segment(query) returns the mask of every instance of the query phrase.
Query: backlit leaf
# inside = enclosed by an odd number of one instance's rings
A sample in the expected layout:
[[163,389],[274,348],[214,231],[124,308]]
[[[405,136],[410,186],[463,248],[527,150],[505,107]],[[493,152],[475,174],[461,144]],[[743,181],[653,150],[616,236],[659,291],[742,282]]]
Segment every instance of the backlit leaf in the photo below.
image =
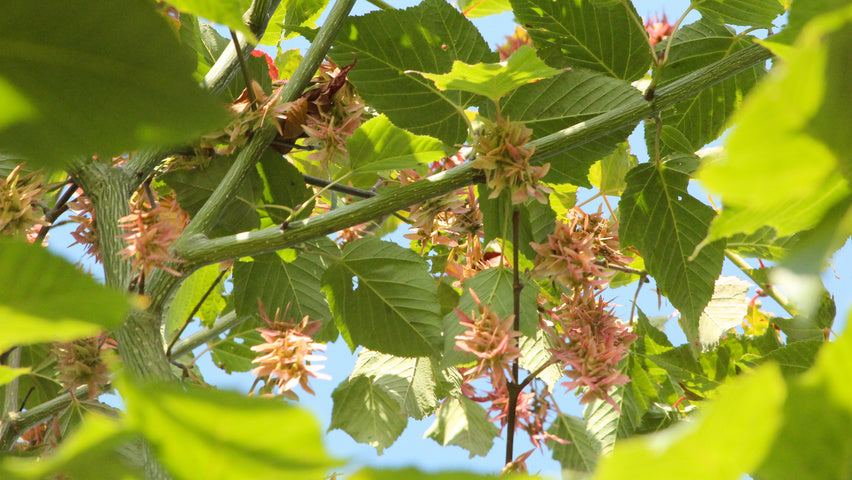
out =
[[786,395],[786,388],[778,367],[770,364],[762,367],[755,373],[736,380],[725,386],[713,402],[703,407],[699,417],[681,427],[630,440],[620,444],[616,454],[602,459],[594,479],[599,480],[610,480],[628,478],[734,480],[741,478],[743,474],[756,468],[763,460],[781,426],[781,412]]
[[467,106],[480,101],[481,97],[458,91],[440,91],[429,81],[418,74],[405,72],[445,73],[450,71],[455,59],[469,64],[495,61],[496,57],[471,22],[444,0],[426,0],[417,6],[403,10],[378,11],[359,17],[352,17],[342,28],[329,55],[339,65],[349,65],[356,57],[358,63],[347,76],[366,102],[378,111],[385,114],[397,126],[417,134],[434,136],[449,145],[460,143],[467,136],[468,124],[463,112]]
[[719,0],[701,0],[694,2],[694,7],[706,18],[721,23],[744,26],[767,27],[771,26],[774,19],[785,10],[778,0],[755,0],[741,1]]
[[322,284],[338,329],[350,346],[361,345],[380,352],[398,356],[410,357],[427,356],[437,351],[441,344],[441,324],[436,283],[428,273],[428,265],[418,254],[392,243],[369,236],[346,245],[341,256],[332,262],[322,278]]
[[619,234],[623,244],[635,246],[644,259],[646,268],[655,279],[661,291],[680,312],[687,338],[694,342],[698,336],[699,317],[713,294],[715,280],[721,272],[723,260],[723,242],[716,242],[703,248],[694,259],[689,259],[695,248],[704,238],[715,215],[714,211],[691,196],[686,190],[688,178],[685,174],[662,166],[659,170],[652,164],[642,164],[632,170],[627,177],[627,187],[622,197]]
[[341,429],[358,442],[372,445],[380,456],[384,448],[391,446],[402,433],[407,423],[407,417],[398,401],[382,387],[372,382],[370,378],[359,375],[346,380],[337,387],[332,394],[334,405],[329,429]]
[[525,25],[536,47],[539,56],[548,64],[557,68],[570,67],[575,68],[580,67],[602,72],[612,77],[630,81],[636,80],[645,75],[651,66],[652,60],[645,30],[632,17],[638,17],[631,2],[626,3],[632,11],[627,11],[623,3],[602,4],[589,1],[512,0],[511,4],[518,23]]
[[497,428],[490,420],[487,413],[483,407],[466,397],[450,397],[441,404],[435,416],[435,421],[423,435],[434,440],[443,446],[455,445],[470,451],[470,457],[487,455],[493,444],[493,440],[499,433]]
[[[582,69],[578,69],[522,86],[501,100],[501,113],[505,117],[522,122],[534,131],[534,137],[538,138],[575,125],[625,104],[639,97],[641,93],[626,82],[610,78],[602,74]],[[552,183],[570,183],[577,186],[592,187],[587,178],[590,166],[595,162],[612,153],[620,143],[625,141],[634,127],[628,126],[606,136],[544,160],[552,164],[545,180]]]
[[478,18],[501,13],[505,11],[511,10],[511,5],[509,0],[461,0],[457,3],[463,14],[469,18]]
[[251,3],[249,0],[170,0],[169,4],[182,12],[190,13],[204,18],[210,21],[228,26],[231,29],[239,31],[248,37],[253,43],[257,43],[257,40],[243,21],[242,16]]

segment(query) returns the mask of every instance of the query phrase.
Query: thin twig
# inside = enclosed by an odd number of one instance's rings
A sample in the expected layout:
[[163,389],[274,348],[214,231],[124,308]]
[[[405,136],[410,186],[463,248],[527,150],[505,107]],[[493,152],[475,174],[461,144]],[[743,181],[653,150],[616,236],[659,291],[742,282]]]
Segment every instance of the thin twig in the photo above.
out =
[[77,184],[71,181],[66,189],[57,200],[53,208],[45,214],[45,224],[43,224],[33,244],[40,245],[46,237],[50,229],[54,226],[54,222],[68,209],[67,204],[73,194],[77,189]]
[[547,368],[557,363],[557,360],[552,358],[538,368],[527,376],[518,386],[518,390],[521,391],[527,386],[536,378]]
[[637,303],[639,294],[643,284],[648,282],[647,273],[647,272],[640,273],[641,276],[633,299],[629,320],[629,324],[632,325],[635,311],[637,307]]
[[786,311],[793,316],[799,315],[801,313],[795,305],[791,303],[788,299],[772,285],[760,280],[757,276],[752,273],[754,269],[740,256],[731,250],[725,249],[725,256],[762,289],[768,296],[774,300]]
[[309,175],[302,175],[306,184],[323,188],[329,190],[331,190],[361,198],[370,198],[377,195],[374,191],[366,190],[353,187],[341,184]]
[[[505,462],[506,466],[513,461],[514,433],[515,433],[517,401],[522,388],[518,382],[519,374],[519,361],[515,359],[512,365],[512,379],[507,379],[508,403],[507,422],[508,428]],[[513,303],[514,315],[513,330],[517,332],[520,328],[520,294],[522,287],[519,277],[519,237],[520,209],[516,206],[512,213],[513,271]],[[516,348],[519,340],[514,338]]]
[[257,100],[252,87],[251,80],[245,59],[242,53],[240,44],[235,31],[230,29],[231,36],[238,60],[245,84],[247,93],[251,103],[250,107],[253,111],[257,109]]

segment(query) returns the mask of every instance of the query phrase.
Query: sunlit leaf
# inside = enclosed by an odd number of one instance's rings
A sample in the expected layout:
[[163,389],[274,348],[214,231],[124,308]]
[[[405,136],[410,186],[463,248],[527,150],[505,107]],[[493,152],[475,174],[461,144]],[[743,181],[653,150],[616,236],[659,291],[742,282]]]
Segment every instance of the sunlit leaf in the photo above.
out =
[[553,76],[559,74],[560,70],[549,67],[536,56],[535,51],[529,45],[522,45],[505,62],[488,64],[482,63],[471,65],[458,61],[453,62],[452,70],[448,73],[442,74],[436,74],[422,73],[424,77],[433,81],[439,90],[459,90],[485,96],[496,102],[506,94],[522,85]]
[[569,443],[564,444],[548,439],[548,445],[553,451],[553,458],[561,463],[563,471],[568,470],[573,474],[593,472],[597,463],[600,445],[596,439],[587,433],[585,421],[581,418],[569,415],[561,414],[552,423],[547,432]]
[[436,139],[428,136],[416,135],[393,125],[385,115],[379,115],[362,124],[346,141],[346,147],[349,153],[350,163],[352,170],[360,173],[412,168],[439,160],[453,152]]
[[703,348],[709,348],[715,345],[721,336],[733,328],[741,325],[748,309],[749,300],[745,295],[752,284],[737,277],[727,276],[720,276],[716,281],[712,297],[702,313],[699,322],[699,342]]
[[383,389],[399,403],[406,415],[420,420],[433,412],[438,407],[438,399],[436,395],[436,380],[432,363],[427,357],[411,358],[396,357],[368,350],[362,348],[350,378],[361,376],[370,377],[373,385]]

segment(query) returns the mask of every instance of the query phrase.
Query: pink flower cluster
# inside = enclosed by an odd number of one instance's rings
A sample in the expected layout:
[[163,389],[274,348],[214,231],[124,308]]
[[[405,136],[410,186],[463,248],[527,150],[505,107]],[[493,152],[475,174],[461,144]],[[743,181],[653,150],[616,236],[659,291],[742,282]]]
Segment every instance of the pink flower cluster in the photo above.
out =
[[563,306],[552,313],[555,328],[551,330],[557,343],[557,347],[551,350],[554,358],[565,365],[565,375],[572,379],[562,384],[569,390],[582,387],[582,398],[580,404],[584,404],[596,399],[602,399],[619,408],[609,395],[610,389],[617,385],[629,382],[630,378],[619,370],[618,363],[628,355],[630,346],[637,337],[631,333],[631,328],[619,321],[608,307],[608,303],[600,298],[598,292],[591,288],[575,289],[573,296],[563,295]]
[[610,226],[600,211],[590,215],[577,208],[568,211],[568,223],[557,221],[554,232],[547,237],[547,243],[530,245],[537,253],[533,275],[540,279],[548,278],[570,287],[595,286],[599,287],[606,284],[613,271],[606,268],[608,264],[624,265],[632,261],[631,257],[621,254],[617,233],[617,225]]
[[127,246],[118,253],[125,259],[133,258],[133,272],[141,274],[145,278],[149,277],[155,268],[160,268],[174,275],[181,276],[179,272],[168,266],[168,262],[179,262],[168,250],[179,237],[183,230],[189,222],[189,215],[180,208],[173,195],[168,197],[161,198],[157,206],[152,208],[146,201],[142,200],[131,202],[131,213],[119,219],[119,225],[128,232],[118,237],[125,239]]
[[298,400],[298,396],[290,390],[299,385],[308,393],[315,394],[308,384],[309,377],[330,380],[331,376],[319,372],[324,366],[310,363],[326,359],[326,357],[314,354],[314,350],[325,350],[327,345],[314,342],[311,337],[320,327],[319,322],[308,322],[307,315],[299,323],[279,320],[280,310],[276,310],[273,319],[269,319],[261,302],[260,305],[260,314],[268,328],[257,328],[265,342],[251,347],[251,350],[260,353],[252,362],[260,365],[251,371],[251,374],[265,379],[269,391],[268,396],[273,396],[272,387],[277,388],[278,393],[290,399]]
[[656,45],[666,39],[674,33],[674,25],[669,24],[666,16],[665,13],[660,21],[656,15],[645,22],[645,29],[648,33],[651,45]]

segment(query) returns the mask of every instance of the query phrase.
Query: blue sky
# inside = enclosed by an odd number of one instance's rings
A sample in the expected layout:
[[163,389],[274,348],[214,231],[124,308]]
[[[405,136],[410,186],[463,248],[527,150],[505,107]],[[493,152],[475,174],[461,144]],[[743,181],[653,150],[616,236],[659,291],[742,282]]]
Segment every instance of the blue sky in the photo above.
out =
[[[462,469],[490,473],[497,471],[502,467],[505,443],[499,438],[488,456],[469,459],[467,452],[457,447],[442,447],[430,439],[423,439],[423,432],[431,425],[432,417],[421,421],[411,420],[407,429],[400,439],[379,457],[372,447],[354,442],[348,435],[338,430],[329,432],[326,441],[328,449],[335,455],[349,461],[351,465],[394,466],[414,466],[431,471],[451,469]],[[314,411],[326,429],[329,423],[331,411],[331,393],[338,383],[348,376],[354,364],[354,357],[341,341],[329,346],[325,371],[333,377],[332,381],[315,380],[310,383],[316,392],[315,397],[301,392],[302,405]],[[847,245],[833,260],[834,269],[829,269],[823,277],[828,290],[837,295],[838,317],[844,318],[849,309],[850,295],[844,291],[852,274],[852,255]],[[254,378],[248,374],[226,375],[212,365],[208,354],[198,361],[207,381],[221,387],[246,393]],[[489,45],[495,47],[514,31],[513,17],[509,13],[473,20]],[[639,0],[634,2],[638,13],[644,17],[665,13],[672,22],[687,8],[690,2],[683,0]],[[79,246],[67,248],[72,241],[68,233],[71,229],[67,226],[50,231],[50,249],[76,262],[81,260],[88,265]],[[638,305],[650,316],[669,316],[673,309],[665,300],[658,309],[656,295],[651,288],[644,287]],[[534,453],[528,462],[531,472],[541,472],[545,477],[559,478],[560,466],[545,453]],[[616,311],[623,319],[628,316],[635,285],[608,292],[607,297],[619,306]],[[641,124],[630,138],[630,143],[640,162],[647,161]],[[561,394],[559,406],[563,412],[578,415],[582,412],[574,396]],[[675,343],[683,342],[683,337],[674,320],[666,325],[666,331]],[[515,448],[515,456],[532,448],[520,431]],[[353,14],[362,14],[376,8],[364,0],[356,4]],[[287,41],[281,48],[304,48],[307,44],[302,40]],[[744,277],[735,267],[726,263],[723,274]],[[416,1],[389,1],[393,6],[402,8],[420,3]],[[782,311],[767,298],[764,303],[766,309],[780,315]],[[396,241],[407,243],[398,232],[391,237]],[[706,194],[694,191],[696,198],[706,198]],[[697,20],[698,14],[692,13],[687,21]],[[286,447],[286,432],[282,432],[282,445]]]

